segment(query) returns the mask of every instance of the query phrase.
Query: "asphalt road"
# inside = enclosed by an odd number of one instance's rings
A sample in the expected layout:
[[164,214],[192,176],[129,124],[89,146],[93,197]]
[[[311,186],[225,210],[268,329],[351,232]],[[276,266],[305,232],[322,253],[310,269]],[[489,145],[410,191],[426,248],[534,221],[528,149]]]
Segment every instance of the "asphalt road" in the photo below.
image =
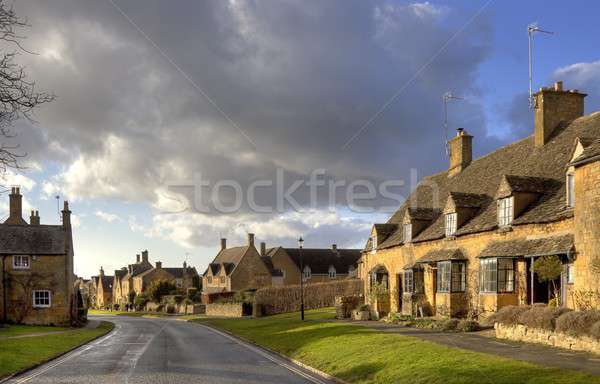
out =
[[111,317],[103,316],[100,318],[112,321],[116,324],[115,330],[108,335],[76,350],[62,357],[12,379],[9,383],[147,383],[271,383],[277,384],[314,383],[329,383],[328,381],[271,354],[200,325],[168,319],[154,319],[118,316]]

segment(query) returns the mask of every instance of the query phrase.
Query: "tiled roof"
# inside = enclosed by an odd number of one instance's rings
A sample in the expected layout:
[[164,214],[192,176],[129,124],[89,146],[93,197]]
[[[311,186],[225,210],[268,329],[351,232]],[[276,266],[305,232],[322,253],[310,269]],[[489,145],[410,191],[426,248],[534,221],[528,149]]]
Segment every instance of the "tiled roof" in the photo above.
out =
[[65,230],[61,225],[37,225],[33,226],[27,225],[12,225],[0,224],[0,254],[7,254],[11,255],[16,254],[45,255],[63,255],[66,253]]
[[[525,188],[541,191],[541,196],[513,221],[513,225],[551,222],[572,217],[572,210],[566,209],[565,182],[565,172],[571,156],[574,142],[577,137],[589,137],[600,138],[600,113],[595,113],[577,119],[556,129],[555,135],[543,146],[536,149],[532,136],[503,147],[487,155],[475,160],[461,172],[450,178],[447,171],[425,177],[422,181],[398,210],[389,220],[388,224],[401,224],[407,208],[418,204],[418,208],[442,209],[450,193],[455,192],[483,195],[491,197],[496,196],[500,183],[505,175],[523,178],[538,178],[536,179],[518,179],[523,181],[545,179],[544,186],[551,180],[551,188]],[[491,230],[497,228],[497,208],[492,199],[484,203],[477,214],[456,232],[457,236]],[[439,215],[430,225],[413,238],[412,242],[435,240],[445,236],[443,215]],[[377,248],[385,248],[400,245],[402,241],[402,229],[398,228]],[[512,185],[517,188],[523,187],[515,178],[511,178]]]
[[585,163],[593,159],[600,157],[600,138],[598,139],[592,140],[588,138],[587,140],[580,140],[581,144],[584,146],[584,150],[582,154],[575,159],[574,158],[573,164],[578,165]]
[[[302,254],[303,264],[309,266],[312,274],[327,274],[331,265],[335,267],[337,273],[344,274],[348,273],[349,266],[356,268],[357,262],[361,255],[361,249],[338,249],[335,251],[329,248],[322,249],[310,248],[302,248]],[[300,269],[300,252],[298,248],[282,248],[290,257]]]
[[482,194],[478,194],[458,192],[450,192],[450,197],[453,200],[455,207],[464,208],[480,208],[486,204],[491,198],[488,196]]
[[466,258],[462,251],[458,248],[452,248],[446,249],[434,250],[427,253],[422,257],[415,263],[429,263],[442,261],[455,260],[462,260]]
[[108,291],[112,290],[113,282],[114,282],[114,278],[113,276],[105,275],[103,276],[102,277],[102,281],[103,289],[104,291]]
[[478,257],[482,258],[489,257],[520,257],[570,254],[574,248],[574,240],[573,235],[569,235],[556,236],[525,240],[508,241],[500,242],[494,242],[488,245],[481,253]]

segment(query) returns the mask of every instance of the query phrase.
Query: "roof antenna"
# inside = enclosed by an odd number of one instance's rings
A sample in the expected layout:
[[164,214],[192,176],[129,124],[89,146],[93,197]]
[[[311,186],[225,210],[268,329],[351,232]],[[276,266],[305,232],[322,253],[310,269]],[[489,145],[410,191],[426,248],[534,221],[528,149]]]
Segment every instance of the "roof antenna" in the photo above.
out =
[[453,100],[464,100],[464,98],[453,95],[449,90],[448,92],[444,93],[443,97],[444,111],[444,133],[445,139],[444,144],[446,151],[446,156],[449,156],[448,135],[448,103]]
[[63,222],[62,221],[62,217],[60,213],[60,205],[59,201],[60,197],[61,196],[57,195],[54,197],[56,198],[57,210],[57,214],[59,218],[59,221]]
[[528,36],[529,60],[529,107],[532,111],[535,107],[535,101],[533,95],[533,66],[532,59],[533,37],[534,33],[539,32],[549,34],[554,34],[550,31],[542,30],[535,22],[527,26]]

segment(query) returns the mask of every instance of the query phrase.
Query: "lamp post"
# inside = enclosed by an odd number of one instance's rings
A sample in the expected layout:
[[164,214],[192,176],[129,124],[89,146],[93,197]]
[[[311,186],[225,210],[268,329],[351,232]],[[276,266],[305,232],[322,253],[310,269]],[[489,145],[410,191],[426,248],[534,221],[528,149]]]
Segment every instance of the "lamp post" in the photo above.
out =
[[302,237],[301,236],[298,240],[299,251],[300,265],[300,273],[301,281],[300,279],[301,297],[301,319],[303,322],[305,318],[304,313],[304,268],[302,250],[304,241]]

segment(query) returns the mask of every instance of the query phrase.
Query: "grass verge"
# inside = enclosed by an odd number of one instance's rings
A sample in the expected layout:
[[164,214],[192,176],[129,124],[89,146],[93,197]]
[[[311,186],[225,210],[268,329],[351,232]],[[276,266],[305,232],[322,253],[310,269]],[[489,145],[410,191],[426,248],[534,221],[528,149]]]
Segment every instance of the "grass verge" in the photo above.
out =
[[19,325],[10,325],[0,329],[0,339],[7,337],[20,336],[32,334],[48,333],[53,332],[61,332],[70,330],[70,328],[66,327],[41,326]]
[[88,315],[101,315],[124,316],[136,317],[155,318],[174,318],[180,320],[190,320],[203,318],[205,316],[200,314],[194,315],[168,314],[163,313],[147,312],[138,312],[116,311],[94,310],[88,310]]
[[309,311],[305,322],[300,321],[297,313],[279,315],[256,319],[203,319],[193,320],[225,330],[274,351],[281,353],[348,382],[357,383],[570,383],[600,383],[600,378],[577,372],[545,367],[507,358],[453,348],[403,335],[386,333],[347,323],[321,321],[333,317],[331,311]]
[[114,325],[112,323],[103,321],[96,329],[77,329],[59,334],[49,334],[41,336],[13,339],[5,339],[0,342],[0,378],[2,378],[29,368],[33,367],[50,360],[67,352],[79,346],[106,334],[113,329]]

